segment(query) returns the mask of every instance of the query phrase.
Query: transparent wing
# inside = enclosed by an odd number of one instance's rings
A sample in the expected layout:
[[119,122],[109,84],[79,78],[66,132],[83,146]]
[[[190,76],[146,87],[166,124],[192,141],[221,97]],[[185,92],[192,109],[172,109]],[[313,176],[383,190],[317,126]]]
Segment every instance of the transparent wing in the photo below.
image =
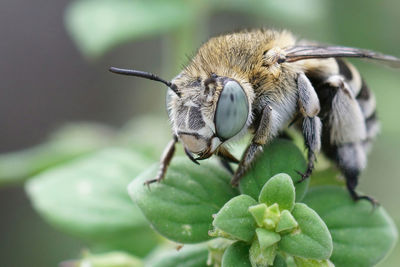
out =
[[333,57],[338,58],[347,57],[362,58],[375,60],[380,61],[385,64],[392,67],[396,68],[400,68],[400,59],[396,57],[389,55],[382,54],[377,52],[357,48],[338,46],[295,46],[289,48],[285,50],[286,54],[286,58],[283,62],[293,62],[301,60],[321,58],[329,58]]

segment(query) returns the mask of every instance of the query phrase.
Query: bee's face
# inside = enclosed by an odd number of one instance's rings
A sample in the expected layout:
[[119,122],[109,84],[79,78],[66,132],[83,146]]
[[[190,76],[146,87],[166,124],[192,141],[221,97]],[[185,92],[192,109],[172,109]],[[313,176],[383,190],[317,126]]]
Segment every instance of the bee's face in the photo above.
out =
[[187,76],[181,75],[174,79],[173,83],[177,85],[181,94],[180,98],[173,93],[169,91],[167,98],[168,111],[173,124],[174,131],[188,151],[198,155],[200,160],[210,157],[219,146],[224,142],[234,137],[244,130],[250,118],[250,108],[251,102],[248,96],[239,82],[233,79],[226,77],[220,77],[214,74],[203,79],[199,78],[188,78]]

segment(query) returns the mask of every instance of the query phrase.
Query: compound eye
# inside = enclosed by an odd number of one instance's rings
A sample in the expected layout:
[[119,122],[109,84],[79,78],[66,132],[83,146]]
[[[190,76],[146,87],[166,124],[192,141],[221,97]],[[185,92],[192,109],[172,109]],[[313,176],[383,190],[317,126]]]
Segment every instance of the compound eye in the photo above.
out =
[[249,111],[249,106],[247,98],[245,93],[241,86],[235,81],[230,80],[226,83],[221,93],[217,104],[215,118],[215,123],[217,136],[225,140],[230,138],[234,136],[241,131],[245,124],[247,120]]

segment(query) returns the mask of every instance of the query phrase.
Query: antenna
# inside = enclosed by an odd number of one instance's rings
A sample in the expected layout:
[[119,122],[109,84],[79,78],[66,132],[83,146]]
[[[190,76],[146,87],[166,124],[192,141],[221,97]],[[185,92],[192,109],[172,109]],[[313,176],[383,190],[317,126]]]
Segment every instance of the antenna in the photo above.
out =
[[115,67],[110,67],[109,71],[118,74],[132,76],[139,77],[143,78],[160,82],[164,84],[168,87],[179,97],[181,96],[177,88],[177,86],[169,81],[167,81],[154,74],[147,72],[135,70],[117,68]]

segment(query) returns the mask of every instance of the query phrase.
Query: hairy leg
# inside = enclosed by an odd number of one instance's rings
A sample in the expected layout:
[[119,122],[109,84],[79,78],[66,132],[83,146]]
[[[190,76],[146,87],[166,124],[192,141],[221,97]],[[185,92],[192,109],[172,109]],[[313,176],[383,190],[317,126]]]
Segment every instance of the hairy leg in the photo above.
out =
[[302,177],[302,178],[299,182],[303,181],[308,178],[311,174],[314,167],[314,163],[316,159],[316,153],[318,153],[321,147],[321,119],[317,116],[320,111],[320,103],[316,92],[314,88],[309,80],[303,73],[299,73],[297,82],[298,84],[299,100],[298,98],[300,113],[303,117],[302,127],[302,131],[304,138],[305,145],[307,149],[308,153],[308,162],[306,171],[304,173],[298,172]]

